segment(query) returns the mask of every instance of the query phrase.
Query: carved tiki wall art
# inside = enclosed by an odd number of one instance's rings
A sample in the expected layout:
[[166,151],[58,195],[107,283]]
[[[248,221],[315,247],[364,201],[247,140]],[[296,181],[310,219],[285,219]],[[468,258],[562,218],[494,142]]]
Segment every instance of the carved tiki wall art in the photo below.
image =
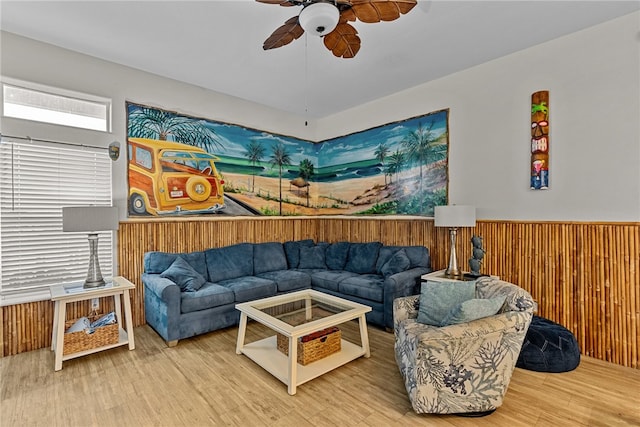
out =
[[532,94],[531,107],[531,189],[547,189],[549,184],[549,91],[540,91]]

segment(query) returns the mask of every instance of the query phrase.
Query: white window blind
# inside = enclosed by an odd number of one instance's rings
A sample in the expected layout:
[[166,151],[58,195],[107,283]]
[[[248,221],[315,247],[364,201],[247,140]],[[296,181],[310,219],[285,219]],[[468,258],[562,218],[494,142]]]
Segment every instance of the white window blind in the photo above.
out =
[[[49,298],[49,285],[84,280],[87,274],[89,261],[89,246],[86,233],[70,233],[62,231],[62,206],[111,205],[111,161],[106,150],[31,142],[13,141],[3,138],[0,145],[0,304],[5,305]],[[112,232],[101,232],[99,236],[98,256],[102,273],[105,278],[112,277],[113,263],[113,247]]]

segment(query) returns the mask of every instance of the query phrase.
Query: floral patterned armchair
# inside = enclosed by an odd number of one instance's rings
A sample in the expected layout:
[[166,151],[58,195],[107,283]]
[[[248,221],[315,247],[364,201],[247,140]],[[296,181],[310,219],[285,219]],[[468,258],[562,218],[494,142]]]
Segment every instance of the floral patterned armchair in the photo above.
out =
[[395,356],[414,411],[418,413],[427,413],[481,415],[492,412],[501,405],[509,384],[526,333],[537,305],[529,293],[513,284],[484,276],[476,282],[476,298],[492,298],[506,296],[505,303],[497,314],[469,322],[440,327],[432,326],[417,322],[420,295],[399,298],[394,301]]

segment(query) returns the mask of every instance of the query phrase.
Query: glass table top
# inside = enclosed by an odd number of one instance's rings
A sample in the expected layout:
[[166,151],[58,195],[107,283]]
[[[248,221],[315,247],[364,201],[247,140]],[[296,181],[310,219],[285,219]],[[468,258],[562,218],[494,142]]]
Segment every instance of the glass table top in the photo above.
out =
[[272,305],[257,307],[260,311],[268,315],[276,318],[292,326],[298,326],[305,323],[321,319],[350,310],[353,308],[345,304],[339,304],[334,301],[329,301],[325,299],[311,296],[313,297],[302,297],[289,301],[276,303]]
[[301,331],[337,321],[347,321],[355,318],[367,312],[372,311],[370,307],[351,301],[313,290],[308,289],[237,304],[236,308],[253,318],[273,327],[280,328],[284,331]]

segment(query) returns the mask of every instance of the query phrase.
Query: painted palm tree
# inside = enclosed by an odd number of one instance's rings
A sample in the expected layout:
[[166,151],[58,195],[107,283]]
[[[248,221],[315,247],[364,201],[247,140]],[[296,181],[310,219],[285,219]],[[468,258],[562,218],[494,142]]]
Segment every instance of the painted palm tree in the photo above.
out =
[[[390,151],[388,145],[384,142],[379,144],[374,153],[375,158],[382,163],[383,170],[385,165],[385,160],[387,157]],[[385,180],[385,187],[387,184],[387,175],[385,172],[384,176]]]
[[398,181],[398,176],[400,172],[401,172],[405,165],[406,160],[405,155],[402,151],[396,150],[389,158],[388,170],[390,174],[395,174],[396,178],[396,181]]
[[[255,167],[257,163],[261,161],[265,154],[265,149],[259,141],[252,140],[246,148],[245,156],[251,163]],[[252,192],[255,192],[255,178],[256,172],[254,169],[252,172]]]
[[[308,159],[304,158],[301,162],[299,166],[299,176],[309,183],[310,178],[315,174],[313,163]],[[307,207],[309,207],[309,203],[310,183],[307,187]]]
[[165,141],[169,140],[198,147],[208,152],[223,148],[218,136],[213,130],[206,126],[204,120],[177,115],[173,113],[157,109],[142,106],[134,109],[129,113],[128,120],[128,136],[133,137],[156,139]]
[[270,157],[270,164],[274,167],[278,166],[279,176],[279,214],[282,215],[282,167],[291,164],[291,160],[290,156],[282,142],[279,142],[272,147],[272,153]]
[[428,164],[444,158],[442,150],[437,147],[438,137],[433,131],[434,122],[432,120],[426,127],[419,123],[415,131],[409,133],[401,142],[406,151],[407,160],[418,163],[419,167],[419,185],[420,197],[423,197],[423,167]]

